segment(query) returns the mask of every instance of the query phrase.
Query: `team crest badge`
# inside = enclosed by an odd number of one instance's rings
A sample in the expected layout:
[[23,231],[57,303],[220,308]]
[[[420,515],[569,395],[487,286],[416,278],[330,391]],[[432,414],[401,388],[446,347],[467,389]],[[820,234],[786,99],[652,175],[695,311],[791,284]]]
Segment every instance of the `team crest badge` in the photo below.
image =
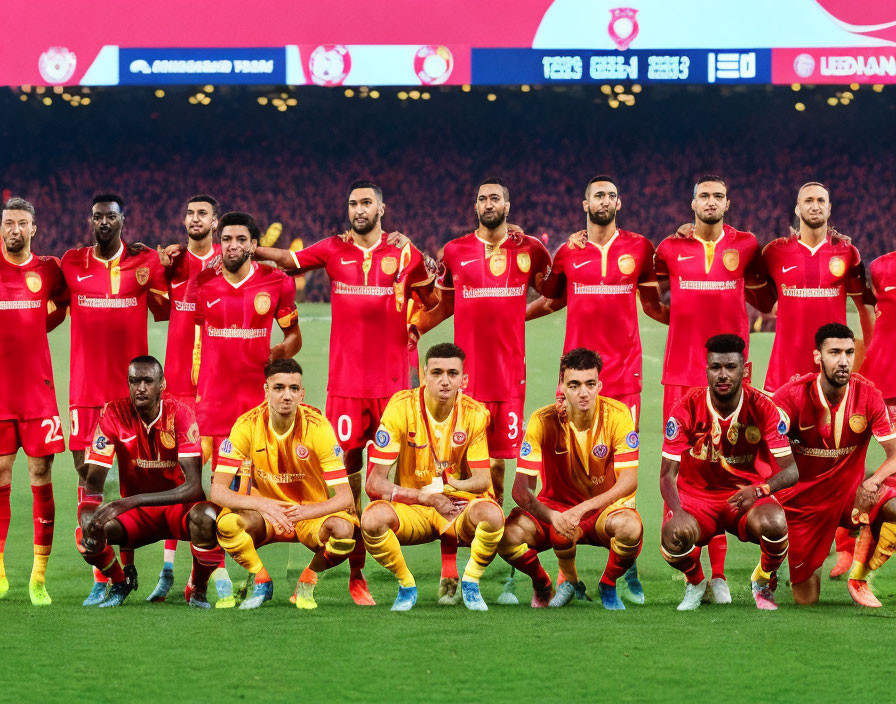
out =
[[95,438],[94,446],[97,451],[101,451],[105,449],[108,443],[107,437],[100,435]]
[[219,454],[229,454],[232,452],[233,448],[231,441],[227,438],[220,444],[219,449]]
[[842,257],[834,256],[829,260],[829,268],[830,272],[833,276],[838,278],[844,275],[846,268],[845,262]]
[[617,263],[620,271],[623,275],[629,275],[634,272],[636,265],[634,257],[629,254],[625,254],[620,256]]
[[731,445],[735,445],[737,443],[739,436],[739,426],[736,422],[732,422],[728,430],[726,435],[728,440]]
[[519,269],[522,273],[528,273],[531,267],[531,262],[530,255],[526,252],[522,252],[517,254],[517,265]]
[[500,276],[506,271],[507,261],[506,253],[502,251],[495,251],[489,258],[489,267],[490,271],[493,276]]
[[381,448],[385,448],[390,442],[391,438],[389,433],[385,429],[381,428],[375,433],[375,444]]
[[271,308],[271,298],[269,293],[265,292],[261,292],[256,295],[254,301],[254,309],[258,315],[265,315]]
[[29,291],[36,293],[40,291],[42,283],[40,275],[35,272],[28,272],[25,276],[25,284]]
[[639,437],[637,432],[633,431],[626,436],[626,443],[630,449],[636,449],[639,445]]
[[135,274],[136,279],[139,285],[143,286],[147,283],[149,279],[150,271],[148,267],[140,267],[136,269]]
[[722,258],[723,264],[727,270],[734,272],[738,268],[739,262],[739,254],[737,250],[731,249],[724,251]]
[[853,414],[849,420],[849,426],[852,431],[856,433],[861,433],[867,428],[867,421],[865,416],[861,414]]
[[532,448],[531,444],[527,442],[523,442],[521,446],[520,453],[520,457],[524,458],[529,456],[532,452]]
[[467,439],[467,435],[464,431],[460,430],[454,432],[452,436],[452,443],[459,446],[465,443]]
[[609,449],[605,444],[599,444],[594,446],[592,450],[592,455],[599,459],[604,459],[608,455]]
[[77,62],[76,54],[65,47],[57,47],[49,48],[39,56],[38,67],[41,75],[49,84],[61,84],[69,80],[74,74]]
[[309,449],[303,444],[300,443],[295,445],[295,452],[298,459],[303,460],[307,459],[310,455]]
[[351,70],[351,56],[348,48],[342,45],[321,45],[312,51],[308,59],[308,68],[313,82],[317,85],[331,87],[341,85]]
[[752,444],[756,444],[760,441],[761,437],[761,432],[757,426],[750,425],[745,428],[745,436],[748,443]]
[[608,34],[618,49],[622,51],[626,50],[631,44],[637,36],[639,32],[639,25],[637,19],[638,10],[633,8],[624,7],[610,8],[611,18],[608,27]]
[[176,441],[174,436],[170,433],[162,430],[159,434],[160,441],[163,446],[169,449],[173,449],[176,445]]
[[388,256],[390,257],[384,257],[381,262],[381,268],[384,274],[389,275],[394,274],[397,270],[397,259],[394,257]]
[[679,422],[674,417],[668,418],[665,428],[665,438],[671,441],[678,437],[680,430]]

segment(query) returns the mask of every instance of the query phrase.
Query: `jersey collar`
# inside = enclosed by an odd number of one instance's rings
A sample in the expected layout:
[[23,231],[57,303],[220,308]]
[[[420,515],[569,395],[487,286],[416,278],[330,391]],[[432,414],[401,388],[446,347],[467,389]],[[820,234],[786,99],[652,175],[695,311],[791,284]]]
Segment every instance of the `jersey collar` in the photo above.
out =
[[148,424],[145,423],[144,424],[138,413],[138,417],[143,424],[146,432],[149,432],[159,420],[162,416],[163,412],[163,407],[164,399],[160,399],[159,412],[155,419]]
[[109,259],[104,259],[97,256],[95,246],[91,246],[90,251],[92,258],[108,267],[114,262],[120,259],[124,252],[125,245],[123,241],[121,241],[119,250]]
[[229,285],[235,289],[239,289],[252,277],[255,272],[257,268],[257,264],[253,262],[249,272],[243,279],[235,283],[230,282],[225,276],[224,279]]
[[617,228],[614,233],[608,241],[603,245],[599,245],[596,243],[589,240],[585,241],[600,250],[602,254],[605,254],[609,249],[613,243],[619,236],[619,231]]
[[722,417],[713,406],[709,388],[706,389],[706,404],[714,420],[721,421],[728,421],[737,419],[742,407],[745,394],[745,391],[742,385],[741,392],[741,396],[737,406],[733,412],[728,417]]
[[21,263],[17,263],[9,260],[8,256],[4,252],[3,259],[12,266],[23,267],[30,263],[34,257],[33,253],[29,253],[29,257],[25,261]]
[[364,254],[365,258],[371,255],[373,251],[377,249],[383,242],[383,238],[387,234],[384,232],[380,239],[368,248],[363,247],[356,242],[353,237],[351,240],[352,245],[358,249]]
[[479,236],[477,231],[474,231],[474,237],[486,246],[491,247],[495,249],[499,248],[509,237],[509,233],[505,233],[505,236],[501,240],[496,243],[492,243],[484,239]]
[[188,254],[200,261],[204,262],[215,256],[216,252],[213,244],[211,248],[206,255],[202,256],[196,254],[187,249]]
[[828,241],[827,235],[819,244],[814,247],[812,247],[804,242],[799,236],[797,239],[798,243],[804,247],[809,251],[811,255],[815,255]]

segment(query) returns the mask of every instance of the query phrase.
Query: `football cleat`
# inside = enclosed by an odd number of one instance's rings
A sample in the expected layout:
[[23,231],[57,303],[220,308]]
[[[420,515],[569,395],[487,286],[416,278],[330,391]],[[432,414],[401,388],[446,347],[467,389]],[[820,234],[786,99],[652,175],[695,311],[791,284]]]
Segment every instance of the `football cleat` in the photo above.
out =
[[688,611],[695,610],[700,607],[701,600],[706,590],[707,584],[706,578],[696,585],[686,582],[685,594],[681,602],[677,607],[677,611]]
[[255,609],[261,607],[264,602],[272,599],[273,593],[273,585],[272,581],[264,581],[262,582],[254,581],[252,596],[242,601],[239,608],[245,610]]
[[645,595],[641,581],[640,581],[636,562],[628,569],[624,575],[624,587],[620,593],[623,598],[631,603],[641,605],[645,604]]
[[314,609],[318,606],[314,598],[314,584],[300,581],[296,586],[296,590],[294,595],[295,599],[296,608],[308,610]]
[[138,588],[138,575],[136,566],[132,564],[123,566],[123,570],[130,588],[130,592],[135,592]]
[[457,604],[458,597],[457,595],[458,579],[442,577],[440,580],[438,592],[438,604],[441,605],[453,606]]
[[608,610],[625,610],[625,607],[618,595],[615,585],[609,585],[599,581],[598,587],[602,606]]
[[174,577],[173,569],[163,568],[159,576],[159,581],[151,593],[145,600],[149,602],[164,602],[169,592],[173,585]]
[[497,603],[503,605],[518,605],[519,601],[514,592],[515,584],[515,580],[512,573],[509,577],[504,580],[504,586],[502,592],[497,598]]
[[731,604],[731,597],[729,588],[726,579],[721,577],[716,578],[711,578],[710,585],[711,599],[714,604]]
[[349,592],[352,599],[356,605],[363,606],[375,606],[376,603],[369,590],[367,582],[363,575],[356,578],[349,577]]
[[29,585],[29,594],[32,605],[39,606],[51,605],[52,601],[46,589],[45,581],[30,580]]
[[[214,579],[214,584],[219,603],[222,599],[233,598],[233,584],[226,570],[221,569],[220,571],[223,576]],[[217,569],[215,573],[219,572]]]
[[558,583],[555,595],[550,599],[548,606],[555,608],[565,606],[571,602],[576,593],[575,584],[565,580]]
[[99,608],[114,608],[122,605],[129,594],[133,590],[129,581],[124,581],[111,584],[108,594],[105,599],[99,604]]
[[391,608],[392,611],[408,611],[412,609],[417,600],[417,586],[407,587],[399,586],[397,596]]
[[470,610],[487,611],[488,608],[480,593],[479,584],[476,582],[463,580],[461,583],[461,589],[464,605]]
[[853,557],[853,553],[842,551],[837,551],[837,561],[831,569],[829,575],[830,579],[837,579],[846,573],[851,568]]
[[757,608],[761,610],[777,610],[778,607],[775,601],[774,592],[771,588],[769,583],[764,580],[759,581],[751,580],[751,591]]
[[106,599],[108,587],[108,583],[95,582],[87,598],[82,603],[83,606],[96,606],[102,603]]
[[548,607],[550,601],[554,595],[554,591],[551,584],[549,582],[546,587],[533,589],[533,594],[531,604],[530,604],[532,608],[544,608]]
[[212,605],[208,602],[207,595],[207,585],[200,589],[193,586],[192,573],[185,588],[185,599],[189,606],[195,608],[210,609]]
[[871,608],[879,608],[883,605],[876,597],[871,590],[866,580],[848,579],[848,590],[855,603],[860,606]]
[[4,598],[7,594],[9,590],[9,584],[8,580],[5,576],[0,579],[0,599]]

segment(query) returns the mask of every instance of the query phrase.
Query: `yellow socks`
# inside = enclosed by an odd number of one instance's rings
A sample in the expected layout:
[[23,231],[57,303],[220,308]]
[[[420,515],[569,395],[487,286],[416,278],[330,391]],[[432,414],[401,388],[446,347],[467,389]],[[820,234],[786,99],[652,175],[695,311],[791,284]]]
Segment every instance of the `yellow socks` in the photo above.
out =
[[893,554],[896,549],[896,523],[888,522],[884,522],[881,526],[879,537],[873,553],[868,563],[869,568],[873,571],[879,569]]
[[575,563],[576,551],[576,546],[564,550],[553,549],[558,559],[558,563],[560,571],[565,579],[573,584],[577,584],[579,580]]
[[46,570],[51,548],[51,546],[44,546],[34,545],[34,557],[33,566],[30,579],[31,582],[46,582]]
[[265,569],[256,550],[251,536],[245,531],[238,515],[234,513],[228,513],[219,517],[217,521],[218,542],[233,558],[237,563],[256,576]]
[[409,587],[416,586],[415,581],[405,562],[398,539],[393,531],[389,529],[382,536],[373,536],[363,531],[362,534],[366,548],[372,557],[382,566],[394,574],[402,587]]
[[463,581],[469,581],[478,583],[485,570],[494,558],[504,532],[503,525],[495,529],[489,523],[481,522],[477,524],[471,546],[471,554],[462,577]]

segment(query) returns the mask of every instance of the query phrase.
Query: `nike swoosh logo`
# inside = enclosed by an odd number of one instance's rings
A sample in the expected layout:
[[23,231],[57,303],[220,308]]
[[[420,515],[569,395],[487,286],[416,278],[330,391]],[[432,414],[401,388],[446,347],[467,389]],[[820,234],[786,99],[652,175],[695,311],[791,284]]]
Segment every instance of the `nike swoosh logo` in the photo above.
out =
[[588,261],[575,264],[573,266],[574,269],[577,269],[587,264],[591,263],[592,260],[588,260]]
[[212,301],[207,302],[207,307],[211,307],[218,303],[221,299],[219,298]]
[[84,276],[78,276],[76,277],[78,282],[80,282],[87,279],[92,277],[94,275],[88,275]]
[[126,438],[122,438],[119,440],[123,443],[126,443],[136,439],[136,435]]
[[896,286],[888,286],[884,288],[884,292],[888,292],[894,289],[896,289]]
[[340,264],[345,265],[355,263],[359,260],[350,260],[340,259]]
[[677,261],[680,261],[678,262],[684,261],[690,259],[694,257],[694,255],[685,256],[679,255],[678,254]]
[[795,265],[788,267],[783,267],[782,269],[782,273],[786,273],[798,267]]
[[799,428],[801,432],[802,431],[805,431],[815,427],[814,424],[809,426],[805,426],[805,427],[800,424]]
[[170,287],[173,289],[177,288],[181,286],[186,283],[186,280],[183,281],[175,283],[171,283]]
[[256,449],[255,452],[265,452],[266,450],[266,448],[259,448],[261,449]]
[[462,267],[480,260],[476,259],[472,259],[474,260],[468,260],[460,262]]

